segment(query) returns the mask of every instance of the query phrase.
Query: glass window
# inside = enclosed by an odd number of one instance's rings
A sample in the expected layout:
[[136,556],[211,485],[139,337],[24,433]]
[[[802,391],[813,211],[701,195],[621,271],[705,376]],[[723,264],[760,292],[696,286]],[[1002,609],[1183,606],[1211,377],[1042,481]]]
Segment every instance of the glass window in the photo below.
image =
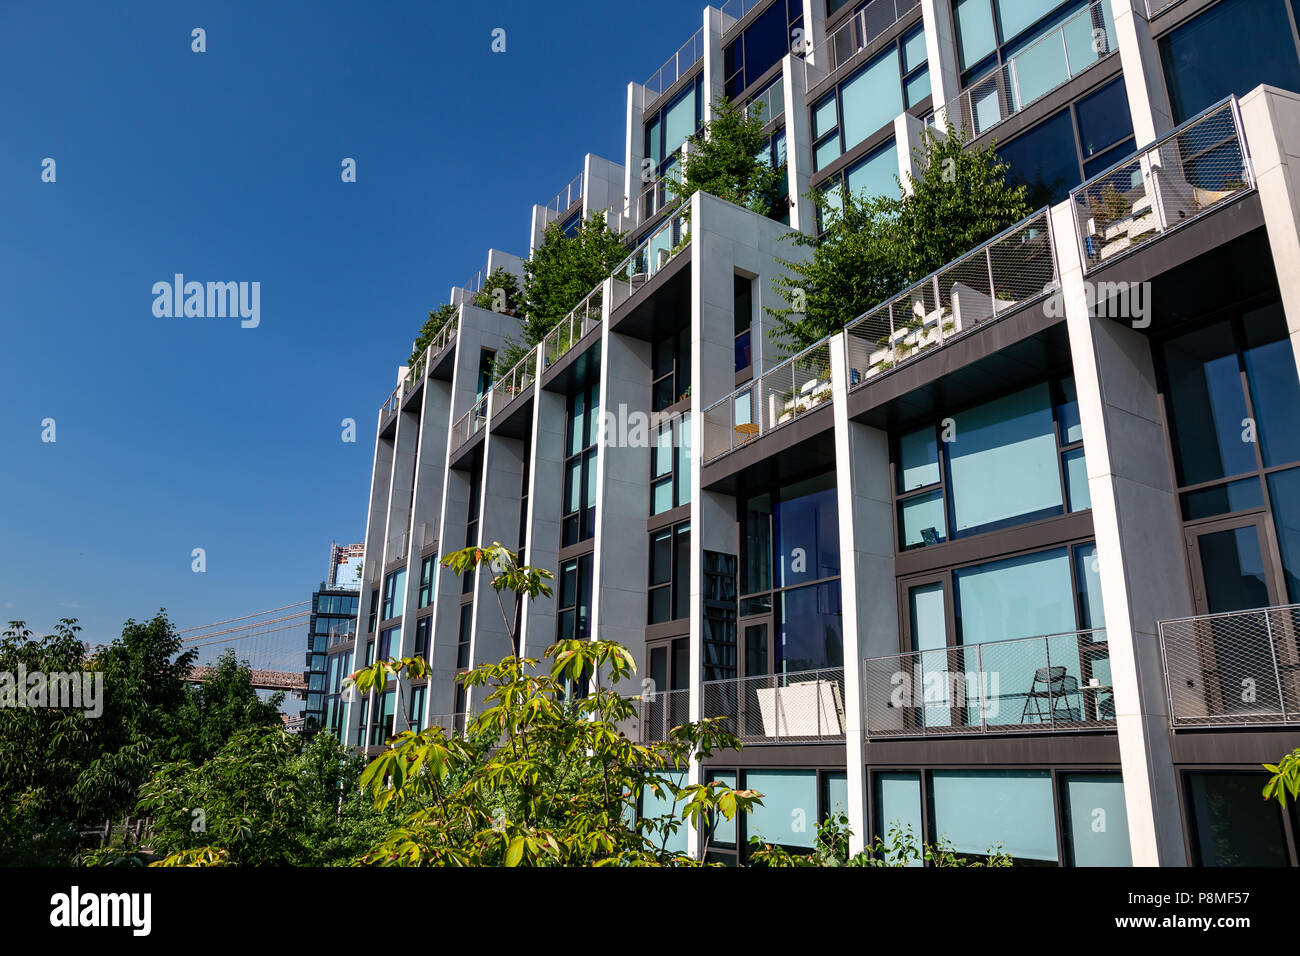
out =
[[1071,513],[1090,509],[1091,505],[1085,457],[1082,447],[1065,452],[1062,456],[1067,485],[1068,505]]
[[1268,476],[1268,488],[1284,571],[1289,602],[1300,603],[1300,469],[1290,469],[1273,473]]
[[1300,460],[1300,388],[1294,352],[1280,302],[1243,315],[1244,347],[1243,354],[1258,431],[1257,437],[1265,468]]
[[1266,866],[1288,866],[1288,855],[1283,820],[1276,801],[1262,801],[1260,794],[1267,775],[1260,773],[1195,772],[1186,775],[1194,854],[1199,865],[1225,867]]
[[784,673],[843,666],[842,633],[842,615],[840,599],[840,584],[837,580],[781,592],[778,610],[778,630],[780,642],[777,648],[776,671]]
[[1104,605],[1102,598],[1097,550],[1094,542],[1075,546],[1074,551],[1076,578],[1080,591],[1080,606],[1081,618],[1078,623],[1081,629],[1096,629],[1105,627]]
[[954,846],[957,853],[982,856],[999,847],[1018,863],[1054,863],[1058,861],[1051,775],[1048,771],[953,770],[931,772],[931,802],[934,833]]
[[1259,477],[1250,477],[1199,490],[1183,493],[1181,499],[1183,518],[1189,521],[1237,511],[1264,507],[1264,500]]
[[958,569],[954,574],[959,642],[967,645],[1068,632],[1076,629],[1073,581],[1067,548],[1060,548]]
[[406,570],[402,569],[391,573],[385,579],[382,619],[387,620],[402,614],[405,597],[405,582]]
[[1128,867],[1132,865],[1122,778],[1120,774],[1099,774],[1071,774],[1062,777],[1063,809],[1067,851],[1070,864],[1077,867],[1114,866]]
[[689,570],[690,566],[689,523],[683,523],[676,526],[657,530],[651,533],[650,548],[650,584],[648,594],[648,623],[655,624],[686,617],[689,613]]
[[818,818],[817,781],[815,770],[750,770],[745,773],[746,788],[762,793],[762,805],[754,808],[749,817],[749,834],[758,836],[763,842],[787,846],[812,848],[815,842],[815,829]]
[[957,535],[977,533],[1062,512],[1062,500],[1050,390],[1045,382],[955,415],[954,440],[945,444],[955,531]]
[[[676,802],[671,792],[666,788],[661,788],[657,793],[648,785],[641,793],[641,818],[646,819],[659,819],[665,817],[680,821],[677,831],[664,841],[662,830],[649,834],[656,846],[662,844],[670,852],[686,853],[688,848],[688,832],[687,823],[680,816],[681,804]],[[677,787],[686,786],[687,776],[685,772],[676,774],[664,773]]]
[[[1085,161],[1102,153],[1121,142],[1132,141],[1133,134],[1131,118],[1123,77],[1109,83],[1096,92],[1078,101],[1075,105],[1078,124],[1080,145]],[[1112,161],[1121,158],[1119,154],[1112,154]]]
[[[924,865],[919,858],[923,832],[923,816],[920,775],[912,772],[886,772],[875,774],[876,831],[888,849],[894,845],[893,831],[899,831],[898,842],[905,846],[910,846],[917,852],[918,858],[909,862],[912,867]],[[894,854],[886,852],[886,859],[893,861]],[[911,839],[906,838],[910,829]]]
[[419,594],[418,599],[418,607],[422,609],[429,606],[432,600],[432,591],[434,564],[436,559],[433,555],[423,558],[421,565]]
[[899,170],[896,144],[892,141],[846,170],[846,180],[849,191],[858,196],[898,196],[901,190],[898,182]]
[[1028,203],[1034,207],[1054,204],[1065,199],[1070,189],[1081,182],[1078,153],[1070,110],[1065,109],[997,148],[998,155],[1009,164],[1012,178],[1028,186]]
[[1300,89],[1300,70],[1293,32],[1284,0],[1223,0],[1160,40],[1161,56],[1175,122],[1180,123],[1230,94],[1242,95],[1263,82],[1289,90]]
[[898,51],[891,47],[887,52],[876,58],[841,86],[841,120],[844,148],[846,152],[887,124],[892,123],[895,117],[903,111],[900,81]]
[[[737,841],[737,817],[733,817],[730,821],[720,817],[715,821],[710,843],[729,846],[734,846]],[[705,782],[719,782],[733,789],[737,788],[737,774],[733,771],[716,771],[705,771],[704,778]]]
[[899,472],[899,491],[903,492],[921,488],[939,482],[940,478],[937,437],[935,428],[928,425],[914,431],[903,434],[899,440],[900,467]]
[[812,479],[783,489],[772,517],[778,588],[834,577],[840,573],[837,497],[832,475]]
[[1169,382],[1170,429],[1176,468],[1182,485],[1195,484],[1256,470],[1256,461],[1252,445],[1243,439],[1247,415],[1231,323],[1223,322],[1182,336],[1165,343],[1162,350]]
[[899,503],[900,549],[905,550],[940,543],[947,540],[945,507],[942,490],[930,492],[910,497]]
[[470,667],[470,647],[472,631],[473,607],[469,602],[460,606],[460,613],[458,635],[457,658],[457,669],[463,669]]
[[970,68],[997,48],[997,38],[994,27],[992,8],[990,0],[958,0],[954,5],[954,21],[960,67],[964,70]]

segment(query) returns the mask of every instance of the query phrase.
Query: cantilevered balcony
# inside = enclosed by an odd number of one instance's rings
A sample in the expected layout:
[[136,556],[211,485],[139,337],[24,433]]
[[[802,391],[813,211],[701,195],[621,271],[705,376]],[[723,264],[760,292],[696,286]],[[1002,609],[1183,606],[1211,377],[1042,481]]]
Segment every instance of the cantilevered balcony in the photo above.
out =
[[703,718],[724,718],[724,726],[739,737],[744,744],[777,743],[815,743],[843,740],[845,731],[844,680],[843,667],[771,675],[703,682],[702,687]]
[[486,425],[488,404],[491,392],[481,398],[464,414],[455,423],[450,440],[450,450],[453,454]]
[[536,378],[539,347],[535,346],[492,386],[494,415],[498,414],[516,398],[531,389]]
[[960,645],[867,659],[862,664],[864,711],[867,738],[878,738],[1070,732],[1110,729],[1115,725],[1115,714],[1108,647],[1104,630],[1081,631],[969,645]]
[[1250,726],[1300,726],[1300,605],[1289,605],[1160,621],[1159,627],[1162,653],[1164,661],[1171,723],[1174,728]]
[[689,721],[689,690],[682,689],[644,694],[636,703],[639,719],[639,743],[650,743],[668,740],[672,729]]
[[1010,57],[942,107],[948,121],[970,140],[982,136],[997,125],[1118,50],[1109,0],[1096,0],[1088,6]]
[[614,291],[613,307],[617,307],[634,296],[656,275],[690,244],[690,227],[687,201],[640,241],[628,257],[621,262],[612,272]]
[[703,58],[705,43],[702,28],[694,33],[645,83],[645,110],[649,111],[658,99],[666,92],[698,62]]
[[603,312],[604,282],[598,285],[568,314],[547,333],[540,347],[542,370],[550,368],[589,332],[601,324]]
[[1224,100],[1176,128],[1149,147],[1081,184],[1069,194],[1080,235],[1085,269],[1089,271],[1193,221],[1255,188],[1253,173],[1241,123],[1236,97]]

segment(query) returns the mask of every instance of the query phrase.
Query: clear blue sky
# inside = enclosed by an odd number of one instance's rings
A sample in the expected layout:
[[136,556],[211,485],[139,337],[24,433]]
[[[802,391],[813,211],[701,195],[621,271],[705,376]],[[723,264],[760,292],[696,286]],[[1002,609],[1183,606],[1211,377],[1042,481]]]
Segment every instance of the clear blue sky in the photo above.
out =
[[[665,0],[654,6],[598,0],[473,3],[228,0],[203,4],[170,0],[41,4],[0,2],[0,620],[24,619],[43,632],[61,617],[79,617],[93,643],[112,638],[127,617],[145,618],[163,605],[181,628],[307,599],[326,572],[329,542],[362,539],[377,414],[427,312],[483,265],[489,246],[526,255],[531,204],[546,202],[578,173],[586,151],[622,161],[626,83],[645,80],[700,26],[703,0]],[[261,282],[261,327],[243,330],[235,319],[154,318],[152,285],[178,271],[195,280]],[[342,158],[357,159],[358,183],[340,182]],[[207,53],[190,52],[192,28],[206,28]],[[345,416],[359,423],[355,445],[339,439]],[[494,27],[507,30],[507,53],[489,50]],[[207,573],[191,572],[191,550],[206,549]],[[56,159],[57,182],[41,183],[43,158]],[[56,420],[56,442],[41,442],[45,418]]]

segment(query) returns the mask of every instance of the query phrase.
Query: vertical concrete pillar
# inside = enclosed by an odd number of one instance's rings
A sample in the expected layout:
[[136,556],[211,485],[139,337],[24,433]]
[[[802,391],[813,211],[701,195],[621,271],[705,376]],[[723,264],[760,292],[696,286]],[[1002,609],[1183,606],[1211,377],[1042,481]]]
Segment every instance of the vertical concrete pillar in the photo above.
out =
[[625,199],[624,220],[628,228],[635,224],[640,224],[642,215],[640,204],[640,196],[652,179],[652,171],[644,166],[645,154],[644,114],[647,95],[646,87],[631,81],[627,90],[625,163],[624,170],[624,193]]
[[[957,57],[956,34],[950,0],[921,0],[927,55],[928,69],[936,118],[940,127],[945,125],[946,111],[942,108],[960,93],[960,74]],[[959,114],[951,118],[955,125],[960,124],[961,119]]]
[[921,178],[925,172],[920,160],[923,155],[923,133],[926,127],[921,121],[911,114],[904,112],[895,118],[895,135],[900,184],[904,195],[911,195],[914,189],[913,180]]
[[1116,35],[1110,40],[1118,46],[1136,144],[1143,147],[1171,130],[1174,126],[1165,95],[1158,51],[1145,14],[1145,0],[1109,0]]
[[1170,732],[1157,621],[1193,613],[1193,604],[1182,559],[1183,539],[1177,500],[1166,458],[1158,391],[1147,337],[1118,321],[1090,315],[1073,211],[1068,201],[1050,210],[1081,420],[1108,643],[1130,839],[1135,866],[1185,865],[1186,857],[1170,743]]
[[1300,367],[1300,215],[1300,95],[1269,86],[1259,86],[1240,100],[1241,116],[1264,216],[1266,229],[1293,351]]
[[[566,401],[562,394],[542,389],[540,374],[536,383],[532,429],[526,540],[524,561],[529,566],[549,570],[557,576],[551,585],[558,587],[559,568],[558,553],[561,530],[559,516],[562,510],[566,420]],[[554,596],[525,601],[521,634],[521,656],[541,659],[546,648],[555,642],[556,601]]]
[[783,94],[784,98],[788,188],[791,205],[790,222],[792,228],[809,235],[814,235],[816,231],[815,206],[809,197],[813,167],[812,142],[809,113],[806,103],[805,73],[802,60],[792,55],[787,55],[783,62]]
[[848,377],[842,332],[830,341],[835,446],[838,522],[840,539],[845,693],[846,766],[852,853],[862,850],[869,834],[866,768],[864,762],[866,728],[861,681],[863,659],[898,651],[898,615],[894,572],[893,509],[888,433],[849,420],[847,411]]
[[705,124],[712,122],[714,115],[714,105],[723,94],[726,79],[722,46],[722,32],[736,20],[714,6],[705,6],[703,16],[703,116]]

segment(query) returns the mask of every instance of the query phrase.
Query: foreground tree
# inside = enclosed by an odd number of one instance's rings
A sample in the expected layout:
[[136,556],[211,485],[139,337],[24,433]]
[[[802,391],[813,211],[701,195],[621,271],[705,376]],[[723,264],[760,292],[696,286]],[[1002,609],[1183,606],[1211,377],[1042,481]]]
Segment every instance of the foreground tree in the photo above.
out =
[[1266,800],[1274,799],[1278,801],[1282,809],[1286,810],[1288,795],[1293,802],[1300,799],[1300,747],[1280,759],[1277,764],[1265,764],[1263,768],[1271,774],[1263,790],[1263,795]]
[[453,319],[457,311],[456,305],[442,304],[435,310],[429,311],[427,320],[421,328],[413,344],[413,349],[407,365],[413,365],[420,357],[447,323]]
[[941,838],[937,844],[925,844],[918,840],[910,827],[891,826],[887,842],[879,836],[856,855],[849,851],[851,833],[846,815],[840,814],[829,818],[818,825],[814,848],[808,853],[792,853],[781,847],[764,843],[759,837],[750,837],[750,861],[756,866],[783,867],[906,867],[911,866],[997,868],[1012,867],[1013,859],[998,847],[991,847],[983,857],[958,854],[948,842]]

